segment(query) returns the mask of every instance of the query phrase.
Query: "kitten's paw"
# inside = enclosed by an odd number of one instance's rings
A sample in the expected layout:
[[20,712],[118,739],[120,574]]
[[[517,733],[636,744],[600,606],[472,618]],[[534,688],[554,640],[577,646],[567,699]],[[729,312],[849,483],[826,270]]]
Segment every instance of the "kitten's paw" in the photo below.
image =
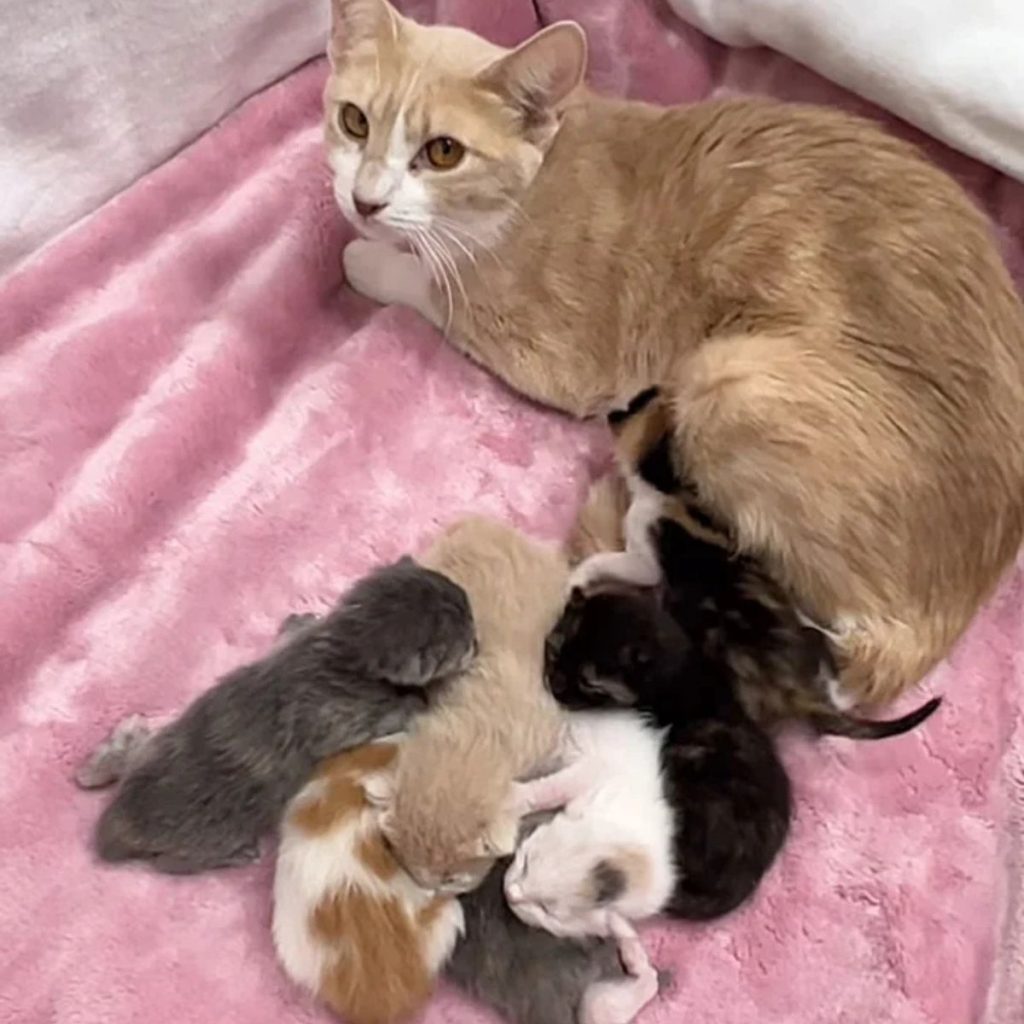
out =
[[461,673],[469,667],[477,653],[475,637],[465,635],[446,640],[432,640],[410,655],[396,652],[393,658],[389,652],[382,652],[378,660],[378,674],[396,685],[407,686],[423,686],[437,679]]
[[601,552],[590,556],[580,563],[572,570],[569,580],[570,593],[576,590],[585,591],[600,581],[618,577],[625,552]]
[[130,715],[117,724],[108,737],[90,756],[75,774],[75,783],[82,789],[98,789],[111,785],[122,777],[153,734],[153,729],[142,715]]
[[300,631],[318,620],[318,616],[313,613],[294,613],[285,617],[280,624],[278,628],[278,637],[288,637]]
[[580,1024],[629,1024],[636,1016],[658,993],[659,985],[657,972],[651,967],[640,977],[632,977],[617,981],[603,981],[592,984],[585,994],[579,1012]]
[[601,554],[590,556],[578,564],[572,571],[569,578],[569,584],[570,592],[579,591],[584,591],[601,577],[600,564]]

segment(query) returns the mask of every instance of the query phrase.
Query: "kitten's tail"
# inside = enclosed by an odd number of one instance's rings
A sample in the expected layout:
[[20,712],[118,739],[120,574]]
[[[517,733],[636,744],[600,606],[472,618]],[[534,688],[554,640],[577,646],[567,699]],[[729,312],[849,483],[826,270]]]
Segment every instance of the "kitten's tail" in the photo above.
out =
[[839,712],[816,712],[809,716],[812,725],[818,733],[836,735],[862,740],[875,740],[895,736],[910,731],[930,717],[942,703],[942,697],[934,697],[915,710],[899,718],[888,720],[875,720],[865,719]]
[[725,892],[711,891],[701,891],[698,887],[691,891],[686,888],[685,879],[676,889],[664,910],[669,916],[689,921],[708,921],[722,917],[739,907],[748,896],[750,892],[737,890]]

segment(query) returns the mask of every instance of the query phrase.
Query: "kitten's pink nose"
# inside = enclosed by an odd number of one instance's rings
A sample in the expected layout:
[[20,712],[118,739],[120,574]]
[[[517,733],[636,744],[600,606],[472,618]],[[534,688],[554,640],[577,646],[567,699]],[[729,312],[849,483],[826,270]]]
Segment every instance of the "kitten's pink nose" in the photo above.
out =
[[523,898],[523,892],[519,883],[515,882],[510,882],[505,885],[506,898],[512,903],[521,902]]
[[368,219],[373,216],[386,207],[387,202],[372,202],[361,199],[356,193],[353,193],[353,203],[356,210],[361,216]]

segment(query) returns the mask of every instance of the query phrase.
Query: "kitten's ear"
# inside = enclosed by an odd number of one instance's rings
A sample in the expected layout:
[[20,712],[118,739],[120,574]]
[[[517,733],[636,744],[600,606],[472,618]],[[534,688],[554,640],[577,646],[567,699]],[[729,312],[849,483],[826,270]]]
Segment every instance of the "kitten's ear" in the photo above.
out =
[[605,677],[599,677],[591,681],[591,685],[594,690],[605,695],[614,703],[619,706],[628,707],[635,705],[638,701],[637,695],[625,683]]
[[347,50],[358,43],[375,40],[387,34],[393,37],[397,36],[402,16],[385,0],[331,0],[331,31],[328,52],[332,65],[336,65]]
[[500,815],[498,819],[490,825],[481,838],[481,855],[490,858],[498,858],[508,856],[514,853],[518,842],[519,820],[514,814],[509,813]]
[[586,35],[578,24],[571,21],[562,21],[545,28],[484,70],[477,79],[484,85],[501,93],[522,109],[528,120],[540,121],[547,120],[556,108],[582,81],[586,69],[587,55]]
[[380,808],[388,807],[392,802],[394,790],[392,778],[378,773],[363,780],[363,788],[366,799],[373,807]]

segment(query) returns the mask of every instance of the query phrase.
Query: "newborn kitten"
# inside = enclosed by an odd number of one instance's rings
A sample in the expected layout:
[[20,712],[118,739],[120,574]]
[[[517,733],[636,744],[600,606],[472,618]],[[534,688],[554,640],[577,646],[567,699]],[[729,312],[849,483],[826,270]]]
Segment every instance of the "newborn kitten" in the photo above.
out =
[[564,556],[499,523],[473,517],[448,528],[420,561],[460,585],[468,596],[476,628],[479,655],[439,696],[428,713],[418,718],[404,742],[393,787],[382,784],[375,798],[390,805],[382,826],[396,854],[413,877],[425,887],[460,893],[477,886],[497,858],[514,851],[520,818],[514,782],[546,768],[558,748],[564,718],[542,681],[544,643],[564,604],[568,574]]
[[526,923],[561,937],[608,936],[626,920],[641,920],[660,912],[670,901],[678,879],[673,847],[677,811],[667,803],[662,771],[662,748],[666,730],[646,722],[632,710],[578,712],[569,716],[564,755],[565,768],[524,785],[523,798],[530,811],[565,806],[564,811],[536,829],[519,846],[505,878],[505,892],[512,910]]
[[653,388],[638,394],[626,409],[608,415],[616,440],[616,454],[632,498],[625,520],[626,551],[596,554],[579,565],[572,582],[585,586],[604,578],[615,578],[641,586],[661,586],[664,603],[704,658],[722,662],[746,711],[757,722],[769,728],[791,718],[805,721],[820,734],[834,734],[859,739],[879,739],[906,732],[927,719],[942,702],[936,698],[895,721],[871,721],[845,712],[846,699],[838,687],[837,666],[826,634],[806,621],[785,593],[753,557],[737,554],[731,536],[704,512],[694,487],[681,478],[673,463],[668,412]]
[[286,974],[323,1001],[348,1024],[388,1024],[411,1017],[426,1005],[442,967],[463,928],[463,913],[458,901],[421,888],[402,870],[385,844],[379,826],[380,811],[366,798],[364,787],[368,780],[391,772],[398,748],[398,740],[370,744],[330,758],[288,806],[282,826],[274,886],[273,940]]
[[[562,770],[528,785],[524,793],[529,806],[548,807],[566,803],[566,810],[520,846],[505,888],[515,911],[526,921],[566,934],[596,931],[620,918],[637,919],[662,910],[682,918],[701,920],[726,915],[750,897],[777,855],[788,832],[791,804],[790,783],[770,738],[747,717],[717,663],[693,659],[689,638],[648,592],[630,592],[614,614],[600,616],[605,633],[596,644],[588,609],[617,600],[624,595],[601,593],[585,598],[577,591],[548,643],[547,672],[552,693],[567,708],[631,708],[633,714],[606,710],[571,716],[571,737],[578,751]],[[637,736],[632,742],[609,733],[631,729]],[[632,716],[640,712],[652,727]],[[668,727],[662,736],[652,726]]]
[[258,857],[260,836],[276,826],[284,807],[323,757],[405,727],[426,704],[426,685],[465,668],[474,654],[473,618],[464,592],[452,581],[405,558],[360,580],[323,620],[299,625],[266,658],[235,670],[195,701],[176,721],[152,735],[135,716],[121,724],[78,773],[77,782],[85,788],[98,788],[122,779],[118,793],[100,818],[95,847],[103,860],[145,859],[161,872],[188,873],[247,863]]
[[460,898],[465,916],[465,931],[446,967],[446,975],[467,993],[515,1024],[627,1024],[658,991],[658,977],[637,938],[616,944],[605,939],[561,939],[525,924],[510,910],[503,893],[503,879],[512,859],[506,858],[496,863],[481,886]]

